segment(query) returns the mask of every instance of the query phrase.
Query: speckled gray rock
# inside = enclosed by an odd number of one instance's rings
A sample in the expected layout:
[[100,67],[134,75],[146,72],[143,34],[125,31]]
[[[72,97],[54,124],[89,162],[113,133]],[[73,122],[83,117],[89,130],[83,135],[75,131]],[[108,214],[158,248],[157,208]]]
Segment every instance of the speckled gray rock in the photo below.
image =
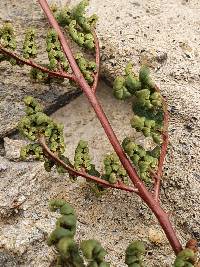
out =
[[0,249],[0,267],[17,267],[19,262],[17,258],[18,257],[16,257],[9,252],[11,251],[5,251],[7,250]]
[[[200,189],[200,158],[200,110],[199,71],[200,67],[198,39],[200,1],[167,1],[162,0],[126,1],[103,1],[91,0],[90,12],[97,12],[100,18],[97,30],[100,37],[102,50],[102,74],[111,84],[115,75],[119,74],[126,63],[131,59],[138,71],[140,62],[150,64],[153,75],[163,94],[168,97],[170,116],[170,143],[164,171],[162,193],[163,206],[171,213],[172,221],[183,244],[192,237],[200,241],[199,233],[200,229],[199,195]],[[46,245],[46,236],[54,227],[56,215],[49,212],[47,206],[48,200],[54,197],[64,198],[74,206],[79,217],[77,239],[94,238],[98,239],[108,251],[108,259],[113,267],[124,267],[124,250],[133,239],[143,239],[147,246],[147,254],[146,267],[171,267],[174,256],[154,217],[136,196],[117,191],[110,191],[98,199],[84,180],[79,179],[77,184],[70,182],[66,176],[59,176],[54,173],[46,174],[41,164],[33,162],[17,163],[1,157],[0,162],[1,177],[0,224],[1,237],[0,245],[19,257],[18,266],[23,267],[48,267],[54,258],[53,250]],[[80,138],[88,140],[94,159],[98,167],[102,166],[103,154],[112,150],[96,117],[83,94],[65,107],[56,112],[52,117],[64,123],[68,155],[73,158],[74,148]],[[113,99],[111,89],[102,83],[99,88],[98,96],[110,121],[121,141],[127,134],[134,134],[128,122],[132,115],[130,101],[124,103]],[[152,239],[152,233],[158,232],[161,242],[157,244]]]
[[[17,66],[13,67],[7,62],[0,63],[0,135],[0,139],[12,132],[16,129],[17,124],[23,113],[24,106],[22,101],[25,96],[32,95],[42,102],[47,112],[50,113],[60,107],[67,103],[76,96],[80,94],[80,92],[77,88],[73,87],[67,82],[60,85],[53,82],[47,85],[32,82],[28,74],[30,68]],[[22,48],[25,29],[31,26],[35,26],[37,30],[37,41],[40,58],[35,60],[37,62],[47,63],[47,55],[45,52],[45,42],[46,30],[48,29],[48,25],[40,8],[36,1],[26,2],[28,1],[20,1],[4,0],[0,2],[0,26],[3,22],[8,21],[12,22],[16,31],[16,35],[18,44],[18,51]]]
[[20,153],[21,147],[26,145],[28,143],[24,140],[13,140],[7,137],[5,137],[3,141],[4,141],[4,146],[5,158],[10,159],[8,160],[15,161],[20,160]]

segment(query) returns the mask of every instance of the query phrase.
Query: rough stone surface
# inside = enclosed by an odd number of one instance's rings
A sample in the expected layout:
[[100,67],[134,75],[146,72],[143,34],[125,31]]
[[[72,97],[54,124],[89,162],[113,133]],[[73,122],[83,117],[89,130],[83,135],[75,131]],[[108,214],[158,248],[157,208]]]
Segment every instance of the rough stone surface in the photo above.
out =
[[0,252],[0,266],[3,267],[17,267],[18,265],[18,261],[16,257],[14,256],[8,251],[1,249]]
[[5,157],[6,158],[10,160],[20,160],[20,153],[21,147],[27,144],[27,142],[23,140],[14,140],[7,137],[5,137],[4,140]]
[[[154,77],[162,92],[168,99],[170,115],[170,143],[163,176],[162,197],[164,208],[169,211],[179,237],[183,245],[191,237],[196,238],[200,243],[200,215],[199,211],[200,167],[200,110],[199,71],[200,67],[199,34],[200,20],[199,22],[200,6],[199,1],[167,1],[162,0],[142,1],[103,1],[91,0],[90,12],[97,12],[99,16],[98,32],[101,41],[102,55],[102,74],[111,84],[114,76],[118,74],[128,61],[132,60],[137,71],[140,63],[146,63],[150,65]],[[154,217],[136,196],[118,191],[110,191],[99,198],[94,195],[89,186],[84,180],[80,179],[75,183],[70,182],[66,176],[59,176],[55,173],[47,174],[44,170],[41,163],[31,162],[14,162],[12,158],[0,157],[0,174],[1,178],[0,191],[0,245],[3,249],[0,253],[3,262],[7,261],[12,266],[29,267],[36,266],[45,267],[49,266],[55,255],[52,249],[47,247],[45,240],[48,233],[53,229],[57,215],[48,211],[47,203],[49,199],[56,197],[63,198],[70,202],[75,208],[79,217],[77,240],[88,238],[97,238],[108,251],[112,267],[124,267],[124,250],[133,239],[143,239],[147,246],[147,254],[146,267],[170,267],[174,258],[172,251],[158,225]],[[52,117],[64,123],[68,155],[73,159],[74,149],[80,138],[88,140],[95,162],[100,169],[103,155],[112,150],[93,112],[84,96],[81,96],[65,107],[56,112]],[[132,115],[130,101],[123,103],[112,98],[112,89],[101,83],[98,92],[98,96],[113,127],[121,141],[127,134],[135,134],[129,125],[129,121]]]

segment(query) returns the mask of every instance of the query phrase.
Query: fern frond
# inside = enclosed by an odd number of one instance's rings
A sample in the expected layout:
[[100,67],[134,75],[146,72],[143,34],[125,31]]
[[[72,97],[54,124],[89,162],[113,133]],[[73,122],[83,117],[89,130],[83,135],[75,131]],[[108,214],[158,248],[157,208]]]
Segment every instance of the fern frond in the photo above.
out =
[[[0,29],[0,44],[6,48],[12,50],[12,51],[16,50],[17,44],[16,45],[16,40],[13,27],[11,23],[4,23],[4,24]],[[9,61],[12,64],[10,65],[15,65],[17,63],[15,59],[7,55],[1,54],[0,55],[0,61],[4,61],[5,60]]]
[[68,70],[69,66],[69,65],[61,49],[61,45],[56,32],[54,29],[50,29],[47,34],[46,43],[47,47],[46,51],[47,50],[49,61],[49,68],[52,70],[59,70],[60,68],[66,71]]
[[35,39],[36,35],[36,30],[34,28],[30,28],[26,30],[25,38],[23,46],[23,54],[24,58],[28,59],[31,58],[35,58],[37,54],[37,48]]

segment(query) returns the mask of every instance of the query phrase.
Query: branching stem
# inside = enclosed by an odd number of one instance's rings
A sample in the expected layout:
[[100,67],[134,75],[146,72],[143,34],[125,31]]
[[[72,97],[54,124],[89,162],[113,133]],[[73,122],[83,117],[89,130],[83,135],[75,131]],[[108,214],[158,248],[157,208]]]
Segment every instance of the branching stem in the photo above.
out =
[[92,90],[95,94],[97,87],[99,78],[100,68],[100,53],[99,42],[95,32],[94,30],[93,33],[95,44],[95,54],[96,68],[96,72],[94,77],[94,81],[92,86]]
[[[163,133],[162,131],[163,142],[161,147],[161,151],[158,165],[158,169],[156,173],[156,177],[154,187],[154,197],[157,202],[159,201],[160,188],[161,184],[161,179],[163,168],[164,161],[166,156],[168,143],[169,143],[168,130],[169,117],[167,108],[167,104],[164,98],[162,99],[163,105],[164,116],[163,123]],[[159,88],[156,85],[156,91],[160,92]]]
[[93,108],[106,133],[108,138],[119,158],[122,164],[126,170],[130,178],[138,192],[139,195],[154,213],[163,229],[173,249],[176,254],[182,249],[182,247],[177,237],[167,214],[161,207],[159,203],[155,200],[153,195],[147,189],[143,182],[141,181],[132,165],[126,156],[106,116],[103,110],[94,93],[84,78],[75,60],[71,50],[69,47],[64,35],[53,15],[50,9],[46,0],[38,0],[51,25],[56,31],[60,40],[63,50],[76,77],[77,83],[84,92]]
[[134,185],[138,190],[139,195],[153,212],[157,218],[165,233],[173,249],[176,254],[183,249],[178,239],[174,230],[167,214],[161,207],[159,203],[155,199],[151,192],[149,192],[143,182],[141,181],[132,165],[126,156],[112,128],[103,110],[94,93],[84,78],[75,60],[71,50],[69,47],[64,35],[53,15],[50,9],[46,0],[38,0],[52,27],[56,30],[64,52],[75,75],[77,80],[77,83],[83,91],[87,97],[104,129],[105,132],[108,138],[119,158],[123,166],[127,172],[130,178]]
[[131,192],[138,193],[138,190],[135,188],[125,185],[123,182],[119,181],[115,184],[112,184],[98,177],[90,175],[85,172],[81,171],[79,171],[69,166],[52,152],[47,145],[45,141],[45,137],[44,136],[40,136],[38,140],[41,145],[46,156],[47,156],[52,160],[60,165],[64,168],[70,173],[74,175],[83,177],[87,179],[95,182],[105,187],[110,188],[120,189],[121,190]]
[[42,71],[43,72],[49,74],[49,76],[58,77],[66,78],[76,82],[76,78],[75,75],[69,74],[63,71],[59,71],[59,72],[49,70],[49,69],[42,66],[36,63],[31,60],[27,60],[21,57],[15,53],[5,48],[1,45],[0,46],[0,52],[13,58],[17,60],[16,61],[22,64],[24,64],[32,67]]

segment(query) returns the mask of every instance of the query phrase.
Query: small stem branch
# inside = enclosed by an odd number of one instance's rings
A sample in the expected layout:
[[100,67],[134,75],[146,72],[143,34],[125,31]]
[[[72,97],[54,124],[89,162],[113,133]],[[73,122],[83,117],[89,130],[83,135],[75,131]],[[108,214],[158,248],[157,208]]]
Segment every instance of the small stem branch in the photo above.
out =
[[[157,202],[159,201],[160,188],[161,184],[161,178],[163,169],[164,161],[166,156],[168,143],[169,141],[168,132],[169,114],[168,116],[167,104],[164,98],[162,99],[163,105],[163,110],[164,114],[163,123],[163,134],[162,132],[163,142],[161,148],[160,159],[159,157],[158,168],[156,173],[156,177],[154,185],[154,197]],[[160,92],[160,90],[156,85],[156,91]]]
[[176,254],[182,250],[182,247],[178,239],[174,230],[167,214],[161,207],[159,203],[155,200],[152,193],[148,191],[146,187],[137,174],[131,163],[126,156],[106,116],[103,110],[94,93],[92,92],[90,87],[84,78],[75,60],[71,50],[69,47],[64,35],[52,13],[50,9],[46,0],[38,0],[52,27],[56,30],[64,52],[75,75],[77,79],[77,83],[84,92],[87,97],[97,116],[108,138],[119,158],[122,164],[134,185],[138,190],[138,194],[148,206],[156,216],[166,235],[173,249]]
[[158,180],[159,178],[157,174],[151,169],[150,168],[149,172],[152,178],[154,178],[154,180]]
[[12,52],[9,50],[5,48],[1,45],[0,46],[0,52],[13,58],[17,60],[17,62],[19,62],[23,64],[27,65],[40,70],[43,72],[48,73],[50,77],[51,76],[58,77],[67,78],[76,82],[76,80],[75,76],[67,73],[63,71],[61,72],[52,71],[47,68],[44,67],[36,63],[31,60],[27,60],[23,58],[22,58],[18,55],[16,53]]
[[109,188],[113,188],[122,190],[134,193],[138,193],[138,190],[132,187],[130,187],[126,185],[122,182],[120,181],[115,184],[111,184],[108,182],[102,179],[95,176],[90,175],[85,172],[78,171],[73,168],[69,166],[52,152],[46,144],[44,136],[40,136],[38,139],[39,142],[42,147],[45,154],[52,160],[60,165],[68,171],[68,172],[73,174],[74,175],[83,177],[87,179],[87,180],[91,180],[105,187]]
[[96,66],[96,72],[94,76],[94,81],[92,86],[92,90],[95,94],[97,87],[99,78],[100,68],[100,53],[99,42],[95,32],[94,30],[93,33],[95,44],[95,55],[96,53],[95,58],[97,68]]

